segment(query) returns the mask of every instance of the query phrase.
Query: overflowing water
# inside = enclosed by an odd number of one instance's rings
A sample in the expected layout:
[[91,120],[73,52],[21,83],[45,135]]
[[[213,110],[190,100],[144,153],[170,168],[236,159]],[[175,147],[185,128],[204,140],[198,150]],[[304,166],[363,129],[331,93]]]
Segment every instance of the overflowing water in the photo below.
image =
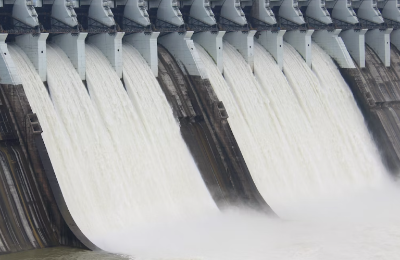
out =
[[[88,92],[66,55],[57,46],[48,46],[48,82],[51,98],[28,58],[18,47],[10,46],[10,52],[19,70],[28,99],[42,126],[44,140],[70,211],[83,232],[99,246],[113,252],[132,255],[134,259],[157,259],[262,260],[266,259],[287,260],[310,260],[397,259],[399,254],[400,232],[398,201],[400,197],[399,189],[383,182],[385,172],[351,93],[331,59],[317,46],[313,47],[313,72],[293,48],[285,44],[284,75],[271,56],[259,45],[255,44],[255,68],[254,75],[239,53],[230,44],[224,43],[224,78],[207,53],[196,45],[217,95],[224,103],[229,115],[229,122],[255,182],[262,195],[285,220],[271,219],[262,214],[231,210],[222,214],[218,212],[180,135],[178,123],[174,120],[171,108],[146,62],[132,46],[124,45],[123,85],[106,58],[95,46],[86,45]],[[84,259],[99,259],[101,255],[83,254]]]
[[[170,217],[183,217],[196,215],[205,212],[217,210],[188,151],[184,145],[177,123],[173,118],[171,109],[166,101],[155,103],[160,97],[150,97],[148,94],[151,88],[159,87],[148,67],[144,70],[143,59],[134,60],[139,57],[132,56],[132,50],[128,48],[123,57],[127,60],[124,67],[124,81],[132,99],[130,99],[122,83],[103,54],[94,46],[86,45],[87,61],[87,83],[91,97],[102,117],[120,156],[123,172],[111,174],[113,186],[119,190],[109,203],[117,206],[113,210],[119,218],[121,228],[134,225],[142,225],[148,222],[162,220]],[[173,142],[175,146],[166,146],[162,142]],[[141,84],[136,77],[142,73]],[[131,66],[133,62],[139,62]],[[142,83],[148,81],[146,85]],[[161,117],[165,117],[161,122]]]
[[[227,109],[231,126],[258,189],[269,204],[279,213],[279,207],[284,207],[301,199],[311,198],[324,194],[338,193],[343,190],[352,190],[356,187],[361,187],[377,185],[385,172],[381,162],[351,93],[331,59],[318,46],[314,47],[315,67],[320,78],[320,82],[298,53],[290,46],[285,44],[285,56],[284,70],[288,78],[281,72],[270,54],[259,44],[255,43],[255,68],[254,75],[238,51],[228,43],[224,43],[224,79],[209,56],[201,47],[197,46],[204,61],[212,84],[218,96],[224,103]],[[366,144],[361,147],[361,142]]]
[[[37,114],[40,123],[43,130],[42,137],[46,145],[46,148],[52,163],[54,170],[58,173],[57,178],[67,203],[72,203],[81,198],[73,198],[77,195],[69,190],[69,186],[75,186],[74,172],[79,172],[79,165],[70,139],[64,128],[62,123],[55,110],[47,90],[26,54],[17,45],[10,45],[9,49],[15,63],[23,84],[24,90],[29,101],[33,112]],[[71,205],[71,211],[75,207]]]
[[11,46],[10,49],[23,78],[23,85],[33,110],[37,114],[44,132],[43,137],[69,210],[82,231],[91,239],[129,227],[171,217],[183,217],[196,215],[202,212],[218,212],[180,135],[178,123],[173,118],[171,109],[160,91],[154,76],[144,70],[143,59],[137,59],[137,52],[129,46],[126,57],[133,58],[130,64],[135,66],[125,70],[125,74],[143,75],[142,80],[151,82],[145,86],[132,80],[135,76],[125,77],[133,102],[129,98],[120,80],[105,57],[94,46],[87,46],[87,80],[90,96],[67,56],[56,46],[48,46],[48,82],[51,98],[26,55],[17,47]]

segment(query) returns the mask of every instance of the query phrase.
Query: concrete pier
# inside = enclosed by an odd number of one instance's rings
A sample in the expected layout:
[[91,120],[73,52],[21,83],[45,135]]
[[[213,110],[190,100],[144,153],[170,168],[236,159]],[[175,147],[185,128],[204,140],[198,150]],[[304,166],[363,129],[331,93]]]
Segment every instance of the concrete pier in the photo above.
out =
[[274,31],[261,31],[258,38],[256,38],[256,41],[264,47],[274,58],[282,71],[283,67],[283,37],[286,32],[286,30],[280,30],[276,32]]
[[244,32],[232,32],[225,34],[224,39],[227,41],[237,49],[242,55],[253,71],[254,71],[254,36],[256,32],[255,30],[250,30],[252,31]]
[[390,67],[390,35],[393,29],[394,28],[390,28],[383,30],[377,29],[369,30],[366,34],[365,38],[366,44],[368,44],[377,54],[380,59],[386,67]]
[[28,34],[17,36],[15,40],[17,44],[27,55],[35,67],[37,72],[43,82],[47,80],[47,71],[46,40],[49,34],[47,33],[41,33],[39,34]]
[[53,37],[52,40],[55,43],[65,52],[71,61],[80,76],[82,80],[86,80],[86,68],[85,45],[85,40],[87,36],[87,33],[80,33],[78,34],[61,34]]
[[285,42],[286,41],[291,45],[301,54],[305,61],[306,61],[307,65],[311,67],[312,63],[312,58],[311,45],[312,43],[311,36],[314,32],[314,30],[308,30],[304,31],[298,30],[294,30],[296,31],[290,31],[285,33],[283,37],[284,37]]
[[184,72],[186,71],[189,75],[194,76],[199,76],[203,79],[208,78],[204,68],[204,65],[199,56],[195,48],[193,41],[191,38],[193,34],[193,31],[188,31],[184,34],[180,34],[176,32],[169,34],[159,38],[159,43],[163,45],[178,61],[179,65]]
[[91,36],[88,38],[88,42],[95,45],[98,49],[99,48],[109,61],[119,77],[122,78],[122,69],[123,65],[122,56],[122,38],[125,33],[123,32],[119,32],[111,34],[107,33],[102,33]]
[[152,32],[150,33],[136,33],[125,36],[123,39],[124,42],[131,44],[138,50],[147,62],[151,69],[153,73],[157,78],[158,74],[158,60],[157,43],[157,39],[160,33],[161,32]]
[[367,31],[367,29],[362,29],[358,30],[352,29],[350,30],[342,31],[339,35],[342,39],[348,51],[357,64],[360,68],[364,68],[365,66],[365,35]]
[[223,43],[222,39],[226,32],[224,31],[221,31],[217,32],[201,32],[193,35],[192,37],[194,41],[202,46],[210,55],[214,60],[216,62],[217,66],[221,73],[223,73],[224,64],[223,63]]
[[312,39],[325,51],[336,61],[341,68],[355,68],[355,65],[341,37],[337,37],[341,31],[341,29],[337,29],[333,31],[321,30],[317,31],[312,35]]
[[1,50],[0,57],[0,84],[18,85],[22,83],[18,75],[17,69],[12,59],[8,50],[7,44],[5,43],[6,37],[7,39],[8,34],[0,34],[0,52]]

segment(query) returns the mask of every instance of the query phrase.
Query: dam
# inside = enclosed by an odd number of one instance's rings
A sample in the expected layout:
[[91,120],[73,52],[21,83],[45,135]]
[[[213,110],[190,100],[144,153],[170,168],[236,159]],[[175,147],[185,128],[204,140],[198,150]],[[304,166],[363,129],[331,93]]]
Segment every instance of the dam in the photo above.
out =
[[131,259],[279,259],[396,259],[400,233],[398,200],[400,195],[396,182],[400,165],[400,93],[398,89],[400,82],[400,3],[396,0],[182,0],[0,0],[0,259],[20,259],[36,251],[81,254],[98,259]]

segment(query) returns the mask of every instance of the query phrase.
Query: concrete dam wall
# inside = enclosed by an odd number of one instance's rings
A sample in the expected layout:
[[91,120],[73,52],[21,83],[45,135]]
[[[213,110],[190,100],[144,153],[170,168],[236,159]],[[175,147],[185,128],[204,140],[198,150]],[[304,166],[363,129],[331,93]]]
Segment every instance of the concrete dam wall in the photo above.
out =
[[[46,1],[0,0],[0,75],[1,93],[0,116],[0,254],[61,245],[99,250],[98,244],[112,233],[174,217],[187,219],[216,214],[233,206],[260,211],[274,217],[269,200],[278,205],[301,195],[315,196],[329,187],[335,190],[359,179],[361,187],[379,179],[380,165],[352,98],[346,99],[342,94],[348,90],[331,59],[341,68],[361,106],[391,169],[399,168],[397,101],[399,55],[390,44],[400,44],[398,22],[400,12],[382,12],[393,7],[391,1],[323,1],[210,1],[205,0],[177,1],[173,0],[83,1],[56,0]],[[343,106],[350,116],[342,120],[335,112],[334,106]],[[345,175],[363,160],[368,162],[359,173]],[[354,153],[359,142],[368,147],[358,155]],[[353,141],[348,133],[354,130],[363,134]],[[326,96],[320,91],[324,86],[329,90]]]
[[255,186],[242,155],[227,121],[228,114],[223,105],[216,96],[209,81],[195,76],[185,76],[170,54],[163,47],[159,46],[159,81],[180,122],[182,134],[193,156],[198,164],[204,180],[219,208],[234,204],[242,204],[271,213],[271,210],[259,193]]
[[57,206],[45,169],[51,166],[50,160],[46,166],[41,159],[40,154],[45,157],[47,154],[41,138],[41,130],[36,117],[33,113],[27,100],[22,86],[1,85],[1,116],[2,120],[1,141],[1,222],[0,228],[1,236],[0,254],[4,254],[40,248],[64,245],[82,248],[86,248],[73,234],[65,221]]
[[393,172],[397,172],[400,166],[400,145],[398,137],[399,125],[399,116],[400,86],[400,81],[399,52],[393,44],[390,53],[391,62],[390,67],[385,67],[379,59],[376,53],[370,48],[366,46],[366,67],[354,69],[341,69],[341,72],[351,88],[365,116],[369,126],[385,159],[387,165]]

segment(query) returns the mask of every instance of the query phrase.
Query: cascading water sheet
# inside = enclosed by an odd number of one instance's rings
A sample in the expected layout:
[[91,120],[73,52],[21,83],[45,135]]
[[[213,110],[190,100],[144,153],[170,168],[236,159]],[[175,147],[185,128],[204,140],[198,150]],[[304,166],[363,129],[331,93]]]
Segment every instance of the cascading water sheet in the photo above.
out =
[[40,123],[43,131],[42,137],[46,145],[46,148],[52,163],[54,170],[57,174],[57,179],[67,204],[72,204],[81,199],[71,188],[71,184],[73,185],[75,180],[73,178],[75,172],[80,172],[79,165],[75,163],[78,159],[75,152],[68,135],[65,130],[61,121],[57,115],[46,88],[37,73],[35,68],[25,53],[17,45],[9,45],[10,54],[15,63],[22,81],[23,87],[33,112],[37,114]]
[[[9,46],[13,57],[22,75],[24,87],[33,110],[37,113],[44,132],[43,137],[69,210],[80,228],[94,243],[101,237],[128,228],[148,224],[152,221],[167,221],[207,213],[218,212],[180,135],[178,124],[174,120],[171,110],[162,93],[154,77],[134,50],[128,46],[127,56],[133,59],[134,68],[125,70],[125,74],[143,75],[142,80],[147,83],[145,89],[134,89],[141,85],[132,82],[133,77],[126,76],[132,94],[135,98],[135,106],[133,106],[120,80],[103,54],[95,47],[87,46],[87,80],[91,98],[70,61],[60,48],[48,45],[47,49],[48,61],[48,83],[52,100],[28,58],[18,47]],[[145,95],[154,95],[149,98]]]
[[[122,173],[121,162],[107,130],[99,114],[93,105],[82,81],[66,54],[56,45],[47,45],[47,81],[54,106],[60,119],[63,123],[76,157],[74,162],[78,167],[78,171],[62,173],[69,176],[64,185],[69,187],[64,196],[69,199],[68,208],[81,230],[87,235],[92,236],[97,233],[101,233],[120,226],[115,220],[119,218],[115,210],[118,204],[104,203],[120,191],[118,185],[104,185],[104,183],[112,183],[115,178],[114,173]],[[73,194],[73,200],[70,199],[70,194]]]
[[[324,92],[318,80],[295,50],[285,52],[285,69],[289,75],[287,80],[270,54],[259,44],[255,43],[255,77],[238,51],[228,44],[224,42],[224,70],[225,82],[213,61],[203,49],[197,45],[202,59],[205,63],[212,84],[218,96],[224,103],[227,109],[231,126],[258,189],[269,204],[279,213],[279,209],[303,198],[311,198],[323,194],[373,185],[383,176],[384,170],[358,110],[352,97],[337,96],[343,90]],[[336,105],[341,112],[346,105],[345,112],[350,119],[360,123],[345,123],[334,119]],[[325,83],[332,82],[330,88],[334,89],[337,82],[341,83],[338,89],[348,88],[339,74],[332,74],[334,79],[325,79]],[[352,135],[358,135],[357,139],[366,143],[365,147],[359,149],[349,144]],[[324,71],[321,75],[329,74],[332,67],[327,71],[326,67],[319,63],[316,68]],[[333,63],[327,55],[321,51],[325,56],[319,57],[315,60],[323,60],[327,64]],[[285,50],[292,47],[285,45]]]
[[[165,172],[165,177],[158,177],[158,181],[166,183],[177,183],[170,188],[169,193],[185,207],[189,207],[196,197],[196,204],[200,202],[200,208],[207,208],[215,212],[216,210],[205,188],[199,172],[189,151],[184,142],[180,132],[179,125],[173,115],[172,110],[159,84],[147,63],[138,51],[132,46],[124,43],[123,48],[124,55],[123,76],[124,81],[127,92],[142,122],[145,134],[152,143],[153,149],[157,150],[159,158],[158,159],[159,169]],[[190,182],[197,184],[188,189]]]
[[[116,203],[117,214],[114,225],[104,222],[96,233],[105,233],[107,239],[102,242],[110,251],[127,253],[135,259],[153,259],[262,260],[266,259],[287,260],[334,260],[397,259],[399,253],[398,240],[400,232],[398,203],[399,191],[384,188],[386,193],[371,192],[354,199],[349,197],[316,204],[305,208],[305,203],[299,204],[300,210],[292,212],[291,221],[282,221],[251,213],[213,214],[216,210],[202,182],[189,181],[201,179],[199,173],[187,172],[171,176],[174,183],[170,183],[169,172],[162,168],[157,174],[153,172],[137,173],[130,170],[131,162],[125,163],[128,158],[138,164],[143,160],[150,160],[153,164],[165,162],[163,147],[159,143],[164,132],[175,136],[165,142],[178,138],[171,111],[145,62],[131,46],[123,46],[128,65],[124,69],[124,79],[131,102],[115,72],[100,51],[91,46],[87,46],[90,100],[78,76],[64,54],[57,48],[48,49],[49,62],[57,58],[59,62],[49,69],[50,90],[56,111],[46,90],[29,59],[19,48],[10,46],[10,51],[21,75],[28,98],[42,125],[45,143],[68,203],[86,199],[75,193],[74,187],[64,185],[75,181],[71,171],[80,171],[80,157],[84,151],[75,152],[76,142],[73,138],[90,138],[80,146],[99,150],[103,145],[91,143],[97,136],[91,137],[86,133],[70,132],[78,122],[85,125],[77,132],[103,126],[102,138],[110,138],[113,142],[140,142],[132,139],[137,133],[148,149],[133,147],[129,143],[121,150],[115,150],[122,172],[99,173],[97,179],[107,178],[109,183],[96,184],[97,180],[83,185],[88,192],[96,188],[110,192],[109,186],[117,185],[113,193],[105,194],[98,202],[103,209],[98,214],[112,216],[106,211],[113,207],[110,203]],[[285,71],[293,91],[288,86],[274,61],[260,46],[255,45],[256,67],[261,59],[268,72],[256,68],[254,76],[238,52],[233,48],[229,48],[224,60],[236,63],[245,77],[246,87],[239,88],[232,80],[239,80],[234,74],[234,68],[225,67],[225,76],[231,80],[227,84],[206,52],[201,51],[211,81],[219,97],[224,103],[230,116],[230,123],[244,155],[243,149],[255,149],[260,157],[260,178],[269,173],[263,167],[269,167],[263,160],[274,166],[282,163],[280,155],[286,148],[299,150],[287,156],[305,156],[300,148],[308,142],[301,142],[309,130],[318,143],[321,134],[315,130],[328,130],[309,119],[325,122],[303,106],[308,102],[320,102],[309,104],[314,109],[323,109],[335,125],[355,119],[348,128],[341,128],[331,125],[333,131],[339,131],[355,151],[343,150],[352,159],[356,152],[377,156],[359,114],[350,115],[354,101],[343,88],[334,89],[334,85],[340,82],[329,57],[324,54],[314,54],[315,72],[320,79],[323,92],[308,85],[317,78],[296,52],[291,53],[286,45]],[[129,224],[142,223],[145,217],[153,218],[149,213],[159,213],[161,219],[165,216],[163,211],[148,211],[146,198],[158,189],[178,191],[163,195],[168,198],[158,198],[160,203],[180,204],[173,196],[191,196],[192,204],[181,210],[196,210],[208,213],[206,218],[183,221],[172,224],[164,222],[156,228],[130,229]],[[378,172],[372,176],[362,170],[356,176],[371,176],[364,182],[368,184],[381,176],[379,159],[368,162],[369,157],[364,154],[354,160],[375,168]],[[256,133],[264,131],[273,148],[270,158],[266,158]],[[270,124],[270,128],[252,129],[255,117],[246,117],[253,110],[263,120]],[[296,122],[308,120],[309,128],[299,129],[298,136],[287,136],[295,127],[285,120]],[[266,177],[277,179],[268,188],[289,186],[286,179],[279,176]],[[159,113],[163,113],[162,126],[167,129],[154,129]],[[337,114],[328,111],[333,105],[342,106]],[[246,102],[257,102],[249,111],[244,109]],[[59,80],[64,79],[73,85],[65,93],[67,86]],[[119,227],[125,227],[126,234],[114,233]],[[341,175],[334,175],[344,182],[354,184]],[[179,207],[171,207],[176,215],[182,215]],[[82,114],[70,107],[63,107],[68,104],[79,107]],[[319,173],[320,178],[328,178],[329,171]],[[301,194],[301,187],[294,186],[292,192]],[[310,213],[307,219],[301,219],[302,215],[304,211]],[[293,117],[303,113],[302,120],[296,121]],[[288,146],[276,151],[280,156],[273,154],[280,145]],[[152,151],[151,156],[135,153]],[[92,120],[87,118],[87,113],[95,113]],[[155,120],[150,119],[145,111],[150,111]],[[330,158],[334,165],[340,156]],[[325,143],[321,143],[320,149],[325,153]],[[306,94],[301,93],[300,86],[307,89]],[[154,102],[155,108],[149,107],[147,102]],[[77,122],[65,117],[69,113]],[[293,74],[289,74],[289,66],[293,66]],[[367,148],[361,149],[357,145],[363,146],[367,141]],[[297,171],[303,178],[307,173]],[[262,72],[270,76],[264,80]],[[246,99],[258,95],[260,99]],[[181,151],[188,152],[180,146],[176,147]],[[155,184],[155,178],[159,178],[160,184]],[[299,146],[293,145],[294,140],[299,142]],[[331,142],[341,141],[332,137]],[[249,146],[242,149],[242,142]],[[93,166],[85,166],[88,172]],[[102,115],[100,122],[96,113]],[[284,114],[285,107],[291,110]],[[181,169],[181,165],[170,169]],[[246,90],[250,93],[241,97]],[[301,157],[292,163],[302,161]],[[283,158],[285,163],[292,160]],[[354,143],[346,134],[354,138]],[[136,169],[144,169],[139,164]],[[72,95],[71,99],[63,95]],[[333,148],[336,152],[342,148]],[[114,156],[107,152],[105,156]],[[142,162],[147,166],[151,162]],[[335,182],[338,188],[341,182]]]
[[341,152],[338,152],[341,161],[346,163],[350,172],[354,173],[358,172],[362,174],[353,175],[352,185],[361,184],[365,182],[371,183],[375,182],[379,182],[379,178],[385,171],[382,166],[379,154],[367,128],[362,114],[357,105],[353,95],[350,89],[333,61],[314,41],[312,46],[313,58],[313,71],[319,80],[320,86],[324,93],[322,96],[327,107],[329,117],[332,121],[332,124],[337,127],[337,131],[344,134],[339,136],[341,142],[341,146],[337,148]]
[[[87,70],[86,75],[90,95],[104,121],[122,162],[123,172],[119,173],[114,173],[112,183],[121,190],[108,201],[102,203],[118,204],[117,212],[121,228],[134,225],[142,225],[149,222],[167,219],[171,217],[182,217],[195,216],[207,212],[217,212],[216,208],[187,149],[184,149],[177,124],[172,117],[171,109],[166,102],[162,100],[160,91],[153,97],[148,97],[157,86],[154,77],[149,68],[143,64],[143,59],[137,60],[129,47],[124,55],[126,63],[136,67],[124,66],[124,78],[127,82],[127,88],[134,100],[133,105],[122,83],[106,58],[97,48],[91,45],[86,45]],[[140,84],[133,82],[140,80]],[[110,185],[109,182],[102,185]],[[162,116],[166,117],[161,121]]]
[[[240,54],[232,46],[225,42],[224,45],[224,69],[225,81],[212,59],[202,47],[196,44],[196,49],[198,49],[200,56],[205,65],[211,83],[219,99],[222,100],[229,115],[228,121],[234,134],[257,187],[269,204],[271,201],[271,197],[275,194],[279,197],[280,190],[272,188],[268,190],[263,188],[260,184],[269,183],[276,183],[280,182],[275,178],[284,178],[286,172],[292,172],[295,170],[288,170],[291,166],[291,153],[289,148],[285,143],[284,137],[280,134],[283,132],[276,128],[277,124],[272,123],[278,121],[270,108],[268,99],[264,94],[254,77],[249,66],[244,61]],[[269,140],[276,140],[276,142],[282,149],[269,144]],[[286,162],[281,168],[278,164],[285,160]],[[277,174],[262,174],[267,172],[274,172]],[[270,206],[274,206],[273,200]],[[255,138],[255,136],[260,137],[260,139]],[[278,144],[278,140],[283,141]],[[253,173],[260,173],[256,175]]]
[[315,137],[324,149],[324,156],[330,160],[331,164],[327,172],[319,172],[325,181],[324,187],[327,191],[334,192],[346,187],[353,190],[360,187],[379,185],[386,172],[364,122],[361,114],[349,89],[330,57],[313,42],[313,66],[315,74],[305,63],[301,56],[289,45],[285,43],[284,48],[285,53],[284,60],[284,72],[305,113],[308,118],[315,133]]

